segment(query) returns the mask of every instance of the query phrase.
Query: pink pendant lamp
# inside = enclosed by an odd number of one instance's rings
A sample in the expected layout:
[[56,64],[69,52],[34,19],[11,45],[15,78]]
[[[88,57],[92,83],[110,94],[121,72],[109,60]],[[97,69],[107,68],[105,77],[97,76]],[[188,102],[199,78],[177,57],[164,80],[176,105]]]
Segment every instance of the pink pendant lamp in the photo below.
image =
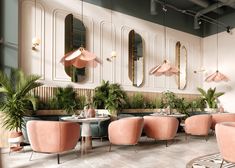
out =
[[[92,67],[96,67],[98,63],[100,63],[97,59],[95,54],[90,52],[83,47],[83,45],[80,45],[82,46],[75,50],[65,54],[60,61],[60,62],[66,66],[70,66],[72,65],[76,67],[77,68]],[[83,0],[81,0],[81,7],[82,23],[83,21]],[[81,37],[82,39],[82,36]]]
[[[163,75],[167,76],[178,75],[179,71],[179,69],[175,66],[171,64],[165,59],[162,64],[156,66],[150,70],[149,74],[152,75],[160,76]],[[167,10],[164,4],[163,8],[164,14],[164,31],[165,39],[164,37],[165,43],[164,43],[165,45],[165,58],[166,56],[166,30],[165,21],[165,17]]]
[[[206,77],[205,81],[208,82],[220,82],[224,81],[225,82],[229,81],[229,78],[225,75],[223,73],[219,72],[218,67],[218,32],[219,34],[218,29],[218,14],[217,17],[217,57],[216,64],[217,68],[216,72],[215,72],[207,77]],[[218,6],[218,1],[217,4]]]

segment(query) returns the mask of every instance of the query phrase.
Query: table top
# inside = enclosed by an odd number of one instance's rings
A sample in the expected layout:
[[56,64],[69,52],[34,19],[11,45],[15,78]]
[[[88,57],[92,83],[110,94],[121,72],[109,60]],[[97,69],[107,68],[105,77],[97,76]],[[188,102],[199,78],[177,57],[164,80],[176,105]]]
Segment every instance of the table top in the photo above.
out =
[[171,117],[182,118],[186,116],[185,114],[179,114],[181,113],[177,114],[173,114],[159,113],[154,113],[149,115],[154,116],[170,116]]
[[68,117],[62,117],[61,119],[64,121],[76,122],[83,123],[87,123],[96,122],[108,120],[111,118],[107,116],[103,116],[91,118],[82,118],[70,116]]

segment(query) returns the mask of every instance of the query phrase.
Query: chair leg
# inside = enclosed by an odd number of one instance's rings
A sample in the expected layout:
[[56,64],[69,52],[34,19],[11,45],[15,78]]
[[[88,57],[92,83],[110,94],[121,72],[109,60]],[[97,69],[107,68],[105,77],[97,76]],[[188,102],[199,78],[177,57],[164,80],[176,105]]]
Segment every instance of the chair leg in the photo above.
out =
[[61,155],[57,154],[57,163],[60,164],[60,156]]
[[110,142],[109,149],[109,153],[111,150],[111,148],[112,144]]
[[166,147],[168,147],[168,140],[166,140]]
[[205,140],[208,141],[209,137],[208,135],[205,135]]
[[136,144],[134,145],[133,145],[135,152],[136,154],[137,152],[136,146],[138,144]]
[[29,161],[33,160],[32,159],[32,158],[34,151],[32,151],[30,156]]
[[224,164],[224,159],[223,159],[221,164],[220,167],[221,168],[222,168],[223,162]]

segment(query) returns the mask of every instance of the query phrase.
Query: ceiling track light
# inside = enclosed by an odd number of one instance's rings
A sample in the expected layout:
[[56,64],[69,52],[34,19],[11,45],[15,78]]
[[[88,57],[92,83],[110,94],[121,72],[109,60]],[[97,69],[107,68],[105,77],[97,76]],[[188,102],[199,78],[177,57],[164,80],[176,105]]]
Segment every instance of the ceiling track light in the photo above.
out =
[[[199,17],[197,17],[198,22],[194,21],[194,25],[195,29],[199,29],[200,27],[200,22],[204,21],[211,24],[218,25],[218,26],[223,28],[226,29],[227,32],[231,34],[231,29],[232,27],[222,22],[212,18],[203,14],[201,15],[200,16],[200,19],[198,19]],[[181,13],[194,17],[195,20],[196,16],[195,18],[196,15],[198,13],[192,10],[186,10],[178,8],[176,6],[169,4],[165,3],[164,5],[164,1],[158,0],[153,0],[157,3],[158,3],[163,6],[165,5],[166,7],[174,10]]]

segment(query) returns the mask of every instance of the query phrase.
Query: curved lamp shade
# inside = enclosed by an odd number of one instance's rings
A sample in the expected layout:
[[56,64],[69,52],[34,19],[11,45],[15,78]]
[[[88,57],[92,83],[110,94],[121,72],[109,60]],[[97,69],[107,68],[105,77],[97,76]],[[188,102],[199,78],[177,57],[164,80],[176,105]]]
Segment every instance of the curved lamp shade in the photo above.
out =
[[216,72],[212,74],[207,77],[206,77],[205,81],[208,82],[218,82],[225,81],[225,82],[229,81],[229,78],[228,77],[217,70]]
[[163,64],[159,65],[158,65],[152,69],[150,70],[149,74],[152,75],[160,76],[163,75],[167,76],[178,75],[179,71],[178,68],[172,65],[166,60],[164,60]]
[[68,53],[64,55],[60,61],[62,63],[66,66],[70,66],[72,65],[78,68],[91,67],[96,67],[99,62],[96,58],[96,56],[92,53],[86,50],[82,47],[80,47],[80,48],[74,51]]

